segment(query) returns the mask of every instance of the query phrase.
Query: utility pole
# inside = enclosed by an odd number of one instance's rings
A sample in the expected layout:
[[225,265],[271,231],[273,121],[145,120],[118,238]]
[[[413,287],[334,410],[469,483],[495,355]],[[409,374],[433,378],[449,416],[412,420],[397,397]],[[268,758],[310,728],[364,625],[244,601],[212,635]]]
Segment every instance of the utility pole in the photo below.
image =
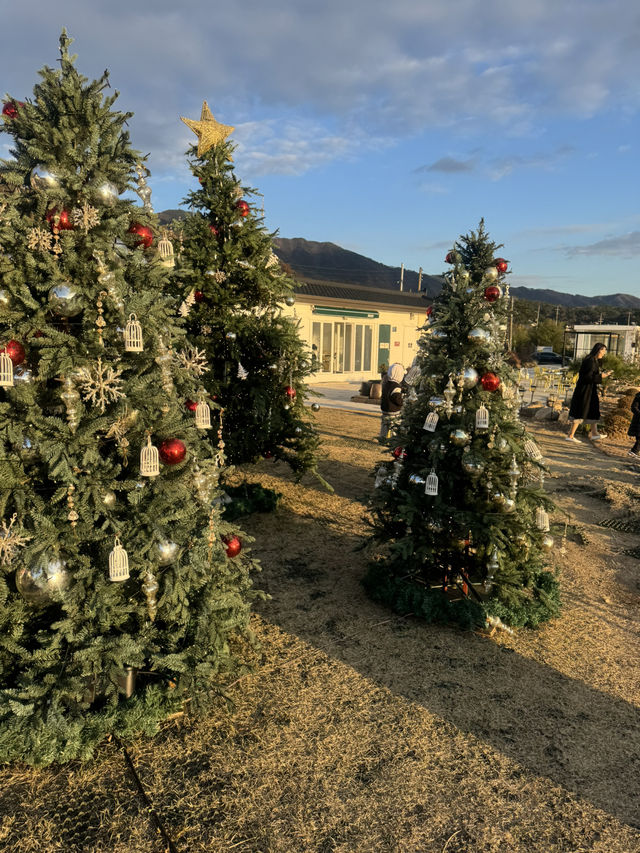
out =
[[418,292],[420,292],[421,288],[421,284],[422,278],[423,268],[421,267],[419,268],[418,287]]
[[400,291],[403,291],[403,287],[404,269],[404,263],[401,264],[400,273],[400,281],[399,283],[400,287]]
[[535,325],[537,329],[539,323],[540,311],[541,307],[541,303],[538,303],[537,313]]
[[555,325],[558,325],[558,320],[559,308],[559,304],[556,308]]

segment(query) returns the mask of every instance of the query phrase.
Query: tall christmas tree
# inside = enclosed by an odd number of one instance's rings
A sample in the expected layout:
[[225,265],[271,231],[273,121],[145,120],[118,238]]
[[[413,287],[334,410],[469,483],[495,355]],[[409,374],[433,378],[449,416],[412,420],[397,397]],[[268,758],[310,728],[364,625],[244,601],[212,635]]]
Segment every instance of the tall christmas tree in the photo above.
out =
[[293,305],[293,280],[284,273],[272,249],[272,234],[266,230],[257,203],[251,201],[257,191],[240,185],[231,163],[234,146],[227,140],[234,128],[217,122],[204,102],[200,120],[182,119],[198,135],[198,144],[189,151],[191,169],[201,185],[184,200],[192,211],[184,223],[183,244],[175,272],[184,289],[183,313],[187,318],[189,333],[194,345],[205,353],[213,369],[202,379],[210,395],[225,408],[225,442],[228,461],[235,464],[271,457],[284,459],[299,476],[310,470],[316,475],[319,438],[305,404],[306,389],[303,381],[312,369],[311,361],[293,320],[282,315],[282,304]]
[[507,260],[496,256],[501,247],[490,240],[482,220],[477,231],[461,237],[445,260],[452,265],[420,341],[418,364],[421,374],[417,399],[406,406],[397,431],[397,444],[392,459],[379,467],[371,505],[374,537],[381,547],[365,581],[371,595],[404,613],[413,613],[429,620],[458,621],[466,625],[482,623],[489,616],[515,626],[534,626],[558,612],[558,580],[544,565],[555,543],[549,532],[549,510],[553,507],[543,488],[544,463],[538,446],[519,421],[519,375],[504,359],[508,297]]
[[[105,97],[108,75],[90,83],[77,72],[65,32],[60,39],[60,69],[45,68],[29,102],[6,101],[2,126],[13,138],[13,158],[0,163],[0,277],[0,748],[0,762],[17,758],[39,765],[88,755],[107,733],[124,735],[157,729],[158,722],[188,699],[194,708],[205,708],[217,681],[238,664],[229,647],[234,637],[245,633],[249,615],[251,559],[242,550],[242,538],[219,518],[216,483],[224,456],[215,436],[219,413],[211,410],[199,378],[205,364],[185,342],[176,299],[168,296],[168,272],[153,244],[154,216],[120,195],[131,186],[138,157],[124,128],[131,114],[112,109],[118,93]],[[186,395],[199,402],[194,416],[182,406]],[[207,440],[212,417],[215,438]]]

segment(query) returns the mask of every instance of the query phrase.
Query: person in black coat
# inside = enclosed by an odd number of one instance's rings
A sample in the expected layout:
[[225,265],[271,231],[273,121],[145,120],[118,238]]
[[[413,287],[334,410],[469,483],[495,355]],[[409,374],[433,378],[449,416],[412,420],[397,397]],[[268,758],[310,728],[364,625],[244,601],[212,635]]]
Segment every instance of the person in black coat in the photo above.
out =
[[590,353],[583,359],[569,410],[570,431],[566,438],[569,441],[577,442],[575,435],[579,423],[591,424],[590,439],[595,440],[601,439],[605,435],[598,432],[598,422],[600,418],[600,412],[598,390],[597,386],[601,383],[602,379],[610,375],[612,371],[601,371],[601,361],[608,348],[602,343],[596,343]]
[[640,458],[640,391],[635,396],[631,404],[631,411],[633,415],[628,431],[628,435],[635,438],[635,442],[634,445],[628,453],[629,456]]
[[405,371],[403,365],[399,363],[394,363],[389,368],[382,380],[380,405],[381,409],[381,422],[379,440],[382,444],[391,437],[393,426],[399,419],[403,403],[402,383],[405,375]]

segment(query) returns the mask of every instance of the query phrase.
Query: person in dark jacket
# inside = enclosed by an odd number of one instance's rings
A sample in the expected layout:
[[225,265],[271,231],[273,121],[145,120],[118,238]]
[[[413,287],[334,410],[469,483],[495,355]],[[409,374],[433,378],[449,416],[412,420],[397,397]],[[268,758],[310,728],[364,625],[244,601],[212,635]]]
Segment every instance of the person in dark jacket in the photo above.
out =
[[381,423],[379,437],[379,442],[385,442],[390,436],[394,422],[399,419],[403,403],[402,384],[405,374],[404,366],[399,363],[393,363],[389,368],[382,380],[380,405],[381,409]]
[[628,453],[630,457],[640,458],[640,391],[635,396],[631,404],[631,411],[633,415],[628,431],[628,435],[635,438],[635,441],[634,445]]
[[596,343],[590,353],[583,359],[570,406],[569,413],[570,430],[566,440],[576,442],[575,433],[579,424],[583,423],[591,425],[590,439],[596,441],[606,436],[598,431],[598,422],[600,418],[600,412],[598,392],[597,386],[601,383],[602,379],[610,375],[612,371],[601,371],[601,361],[608,348],[602,343]]

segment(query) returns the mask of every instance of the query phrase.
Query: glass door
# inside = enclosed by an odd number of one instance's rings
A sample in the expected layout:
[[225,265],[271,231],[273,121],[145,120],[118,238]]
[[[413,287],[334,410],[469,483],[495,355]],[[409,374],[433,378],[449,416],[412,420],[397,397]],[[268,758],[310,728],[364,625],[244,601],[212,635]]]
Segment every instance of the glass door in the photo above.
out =
[[334,342],[333,357],[333,369],[334,373],[344,373],[345,339],[345,326],[344,322],[334,322],[334,333],[333,338]]

